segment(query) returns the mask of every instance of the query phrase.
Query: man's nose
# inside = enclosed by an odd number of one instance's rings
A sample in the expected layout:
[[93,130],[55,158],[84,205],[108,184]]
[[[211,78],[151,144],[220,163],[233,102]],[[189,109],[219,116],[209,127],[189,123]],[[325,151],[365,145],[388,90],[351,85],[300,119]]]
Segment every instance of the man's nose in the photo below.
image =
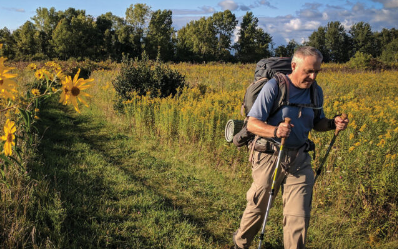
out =
[[308,76],[313,80],[315,80],[317,75],[317,74],[315,71],[314,73],[312,73]]

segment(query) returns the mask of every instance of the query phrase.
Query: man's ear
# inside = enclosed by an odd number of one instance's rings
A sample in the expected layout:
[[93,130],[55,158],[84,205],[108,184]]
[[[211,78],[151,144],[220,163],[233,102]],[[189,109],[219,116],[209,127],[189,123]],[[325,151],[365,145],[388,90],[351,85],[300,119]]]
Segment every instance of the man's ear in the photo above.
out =
[[291,65],[292,71],[295,71],[295,67],[296,69],[297,63],[295,62],[291,62]]

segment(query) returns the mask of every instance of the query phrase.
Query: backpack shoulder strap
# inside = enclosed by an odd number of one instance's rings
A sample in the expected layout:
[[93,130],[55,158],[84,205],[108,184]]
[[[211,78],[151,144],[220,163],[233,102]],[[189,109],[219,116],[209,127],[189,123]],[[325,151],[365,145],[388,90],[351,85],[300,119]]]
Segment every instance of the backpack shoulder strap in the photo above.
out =
[[262,77],[264,78],[260,78],[251,83],[247,88],[245,94],[241,107],[241,115],[245,118],[252,107],[257,96],[263,86],[268,80],[269,79]]
[[311,102],[311,104],[315,107],[314,110],[314,114],[315,118],[319,117],[321,113],[321,109],[323,109],[318,105],[320,105],[319,100],[319,98],[318,93],[319,95],[318,89],[318,85],[316,81],[314,81],[310,88]]
[[290,97],[289,90],[289,81],[285,75],[281,73],[276,73],[274,77],[277,82],[278,86],[278,95],[276,100],[273,105],[271,112],[270,111],[270,116],[274,115],[282,106],[289,105],[289,95]]

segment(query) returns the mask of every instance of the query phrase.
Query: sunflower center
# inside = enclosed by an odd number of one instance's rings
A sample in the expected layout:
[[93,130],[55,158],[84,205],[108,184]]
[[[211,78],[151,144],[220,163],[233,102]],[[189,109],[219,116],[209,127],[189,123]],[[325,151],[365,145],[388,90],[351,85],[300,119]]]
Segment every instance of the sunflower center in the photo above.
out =
[[73,96],[78,96],[80,92],[80,89],[77,87],[73,87],[71,91]]
[[2,85],[4,81],[2,80],[4,79],[0,79],[0,85]]
[[7,141],[8,143],[12,143],[13,139],[13,137],[12,133],[8,133],[7,137]]

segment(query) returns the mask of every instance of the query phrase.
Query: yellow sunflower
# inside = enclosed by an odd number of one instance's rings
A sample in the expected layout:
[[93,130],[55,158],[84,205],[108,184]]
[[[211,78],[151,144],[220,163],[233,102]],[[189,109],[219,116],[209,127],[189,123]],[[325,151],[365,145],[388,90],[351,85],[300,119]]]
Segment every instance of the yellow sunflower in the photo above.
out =
[[40,94],[40,93],[39,89],[31,89],[32,94],[35,96],[41,95]]
[[37,69],[37,65],[34,63],[29,64],[27,67],[29,70],[36,70]]
[[12,146],[15,146],[15,141],[14,143],[15,137],[14,133],[16,132],[15,122],[8,119],[7,120],[4,128],[5,136],[4,134],[1,138],[4,142],[5,140],[4,148],[4,152],[6,156],[8,156],[12,154]]
[[49,77],[50,79],[50,74],[51,76],[50,72],[49,72],[45,69],[42,68],[42,69],[36,71],[35,74],[36,79],[40,80],[42,79],[46,79],[46,75],[48,79]]
[[92,96],[82,91],[92,86],[91,84],[86,84],[95,80],[93,79],[88,79],[78,78],[80,73],[80,68],[74,77],[72,81],[72,76],[66,76],[62,82],[62,91],[59,102],[64,104],[65,105],[71,103],[74,107],[76,111],[80,113],[80,111],[78,107],[78,101],[82,103],[87,107],[88,107],[88,105],[84,99],[82,98],[83,96],[87,97],[91,97]]
[[13,80],[9,80],[17,76],[17,74],[11,74],[7,72],[15,68],[9,67],[5,67],[3,62],[7,59],[3,57],[0,57],[0,97],[5,98],[15,99],[14,93],[18,92],[17,91],[16,88],[16,84]]

